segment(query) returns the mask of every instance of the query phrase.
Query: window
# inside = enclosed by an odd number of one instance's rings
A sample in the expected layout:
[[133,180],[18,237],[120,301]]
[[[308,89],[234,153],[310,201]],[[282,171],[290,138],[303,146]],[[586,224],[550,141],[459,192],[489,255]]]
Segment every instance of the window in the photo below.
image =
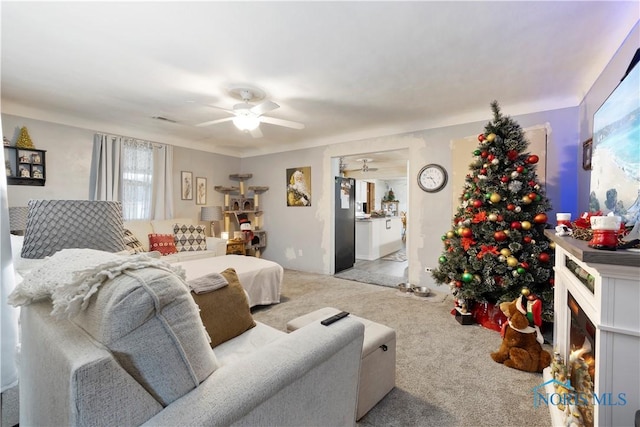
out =
[[128,220],[151,219],[151,211],[153,192],[153,147],[152,143],[144,141],[129,139],[125,139],[122,148],[121,169],[122,175],[121,186],[121,195],[123,214],[124,220]]
[[145,220],[173,218],[172,166],[173,162],[173,151],[171,146],[121,136],[102,134],[95,134],[89,189],[89,200],[121,201],[124,220]]

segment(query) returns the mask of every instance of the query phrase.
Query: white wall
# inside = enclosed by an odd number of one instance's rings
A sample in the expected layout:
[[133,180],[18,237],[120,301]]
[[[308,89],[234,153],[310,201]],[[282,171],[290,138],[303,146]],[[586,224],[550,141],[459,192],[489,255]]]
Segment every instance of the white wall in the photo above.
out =
[[22,126],[26,126],[29,134],[34,145],[37,149],[46,150],[46,181],[45,186],[35,186],[9,185],[7,190],[9,206],[26,206],[29,199],[87,199],[89,195],[89,176],[94,132],[87,130],[64,125],[3,114],[2,119],[2,127],[3,135],[15,142]]
[[[263,213],[262,224],[267,233],[267,247],[262,254],[264,258],[278,262],[285,268],[320,273],[328,273],[329,246],[322,243],[325,224],[333,215],[324,208],[324,201],[332,196],[327,187],[332,184],[334,178],[323,170],[323,157],[321,148],[308,149],[242,159],[242,173],[252,173],[253,177],[250,185],[268,186],[269,190],[260,196]],[[286,169],[311,166],[311,206],[286,206],[286,188],[287,184]]]
[[390,189],[392,189],[396,200],[399,201],[398,208],[398,212],[407,211],[408,205],[407,178],[400,178],[396,179],[389,179],[375,180],[375,209],[379,210],[381,207],[382,200]]
[[224,202],[224,195],[214,190],[214,186],[238,186],[238,182],[229,180],[229,175],[240,173],[240,159],[238,158],[178,147],[174,147],[173,183],[174,187],[174,218],[188,217],[199,221],[201,205],[195,205],[195,193],[193,200],[181,200],[180,186],[181,176],[181,171],[188,171],[193,173],[193,182],[195,186],[197,176],[207,178],[206,206],[222,206]]

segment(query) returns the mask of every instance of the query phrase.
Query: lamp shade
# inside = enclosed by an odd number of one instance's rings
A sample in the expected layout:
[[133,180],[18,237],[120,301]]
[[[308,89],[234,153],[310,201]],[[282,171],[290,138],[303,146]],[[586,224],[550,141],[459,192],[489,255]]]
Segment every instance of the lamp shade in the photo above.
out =
[[201,221],[218,221],[223,219],[222,208],[219,206],[205,206],[201,208]]

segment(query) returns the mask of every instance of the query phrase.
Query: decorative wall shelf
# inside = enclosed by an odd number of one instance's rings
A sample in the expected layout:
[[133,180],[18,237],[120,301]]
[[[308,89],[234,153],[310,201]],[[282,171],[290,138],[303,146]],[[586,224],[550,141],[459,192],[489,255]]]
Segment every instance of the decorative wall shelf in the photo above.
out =
[[5,162],[5,166],[8,185],[16,185],[45,186],[46,178],[45,150],[30,149],[4,146]]

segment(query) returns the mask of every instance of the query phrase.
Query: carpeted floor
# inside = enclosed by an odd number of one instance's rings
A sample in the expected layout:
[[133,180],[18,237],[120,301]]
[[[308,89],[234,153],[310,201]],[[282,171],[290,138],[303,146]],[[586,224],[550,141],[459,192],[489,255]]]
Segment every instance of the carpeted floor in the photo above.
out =
[[499,347],[501,340],[498,333],[475,325],[461,326],[450,313],[452,305],[450,296],[429,301],[403,296],[397,289],[345,280],[331,276],[285,270],[281,303],[253,309],[254,319],[285,331],[288,320],[329,305],[395,328],[397,335],[396,387],[386,397],[358,422],[359,427],[380,426],[474,426],[551,426],[551,421],[547,407],[533,408],[533,389],[543,382],[542,375],[514,370],[494,362],[488,354]]

